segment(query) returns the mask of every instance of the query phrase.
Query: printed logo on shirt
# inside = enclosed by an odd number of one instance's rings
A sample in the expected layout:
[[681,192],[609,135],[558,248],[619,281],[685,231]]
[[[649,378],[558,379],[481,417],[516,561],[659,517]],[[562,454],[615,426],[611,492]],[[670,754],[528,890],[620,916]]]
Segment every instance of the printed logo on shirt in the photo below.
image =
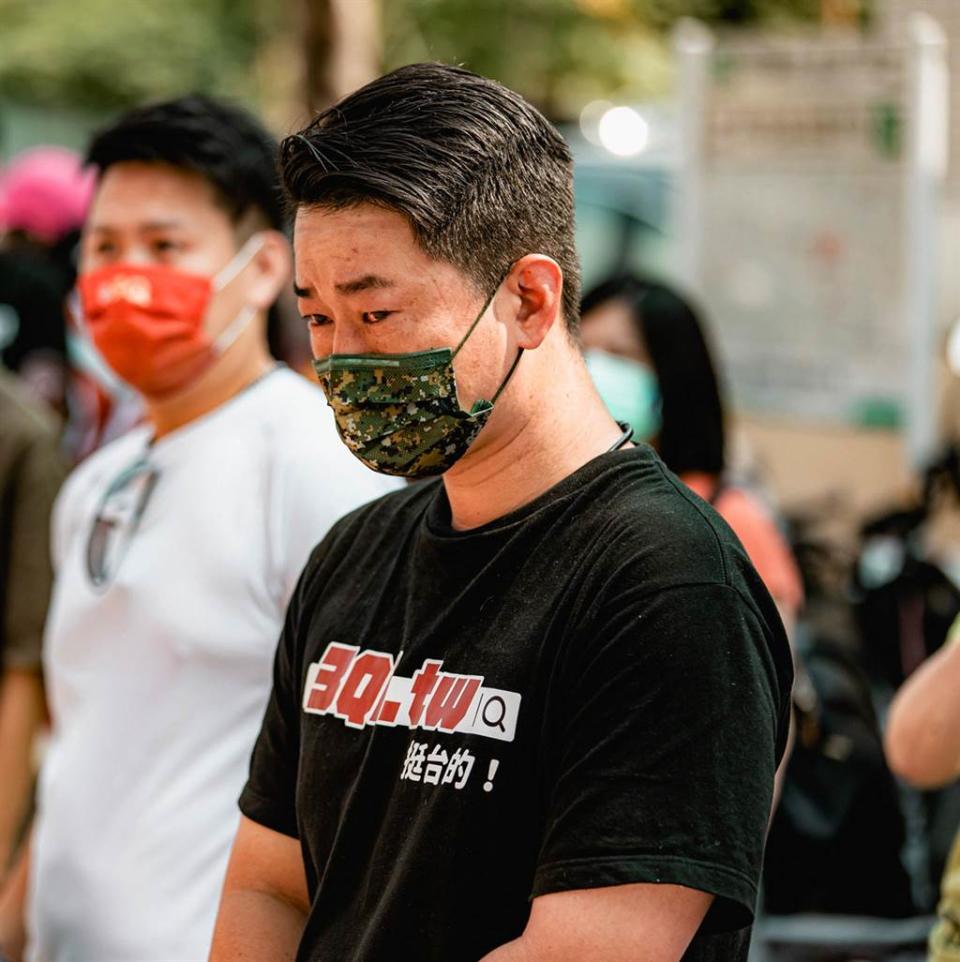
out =
[[403,652],[397,655],[331,642],[320,660],[312,663],[307,672],[302,704],[303,712],[322,715],[330,714],[343,720],[345,725],[359,729],[371,724],[454,733],[473,734],[509,742],[514,740],[521,699],[520,693],[485,686],[483,676],[444,672],[442,660],[426,659],[412,677],[396,676],[395,669]]
[[[439,744],[435,744],[428,755],[427,752],[430,747],[429,742],[420,742],[414,739],[409,744],[400,774],[400,781],[421,782],[425,785],[449,787],[458,791],[466,786],[474,769],[477,759],[468,749],[458,748],[449,753]],[[500,759],[490,758],[486,767],[486,776],[482,784],[483,791],[488,793],[494,790],[494,779],[500,766]]]

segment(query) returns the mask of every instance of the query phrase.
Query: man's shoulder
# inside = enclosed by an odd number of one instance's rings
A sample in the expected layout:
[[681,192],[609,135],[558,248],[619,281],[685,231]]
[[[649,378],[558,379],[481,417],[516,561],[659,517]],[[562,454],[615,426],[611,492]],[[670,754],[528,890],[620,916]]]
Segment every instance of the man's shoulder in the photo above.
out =
[[631,566],[643,574],[644,581],[653,590],[698,583],[734,585],[738,580],[745,557],[737,539],[718,513],[670,472],[651,448],[639,445],[634,451],[624,453],[611,469],[600,498],[591,494],[594,533],[601,539],[606,566]]
[[651,612],[668,613],[680,625],[696,610],[740,612],[742,617],[760,628],[770,647],[781,679],[790,678],[789,651],[776,606],[734,533],[716,511],[673,475],[652,452],[639,452],[633,460],[625,459],[620,475],[610,487],[611,495],[599,510],[601,525],[596,534],[601,546],[599,557],[590,575],[591,611],[602,619],[615,612],[634,611],[640,626]]

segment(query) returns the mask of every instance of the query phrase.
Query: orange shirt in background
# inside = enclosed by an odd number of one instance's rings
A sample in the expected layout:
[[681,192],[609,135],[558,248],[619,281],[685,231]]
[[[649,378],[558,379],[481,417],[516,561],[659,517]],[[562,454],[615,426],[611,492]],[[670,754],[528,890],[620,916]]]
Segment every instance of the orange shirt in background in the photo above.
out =
[[757,571],[774,600],[783,608],[795,615],[803,603],[803,591],[801,577],[791,551],[768,509],[749,491],[735,486],[723,487],[715,497],[720,482],[717,477],[703,473],[690,473],[680,476],[684,483],[703,499],[709,501],[738,537]]

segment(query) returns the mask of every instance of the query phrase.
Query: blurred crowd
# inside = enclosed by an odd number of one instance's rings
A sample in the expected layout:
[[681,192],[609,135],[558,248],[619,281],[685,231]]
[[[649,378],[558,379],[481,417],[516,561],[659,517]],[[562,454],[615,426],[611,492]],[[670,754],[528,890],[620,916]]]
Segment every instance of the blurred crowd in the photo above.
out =
[[[701,305],[659,278],[624,274],[606,279],[583,296],[581,337],[587,366],[609,411],[655,449],[671,471],[724,518],[741,541],[779,609],[792,643],[797,672],[790,754],[780,771],[767,848],[757,958],[785,959],[960,959],[960,585],[929,547],[929,531],[960,504],[960,452],[947,443],[908,497],[882,514],[863,520],[855,540],[841,546],[820,535],[831,509],[828,503],[785,513],[731,430],[723,377],[712,355],[709,304]],[[23,903],[18,867],[29,847],[35,781],[50,723],[44,683],[79,684],[67,650],[62,666],[43,653],[44,629],[55,578],[50,552],[51,514],[66,474],[117,439],[143,436],[142,363],[107,362],[89,328],[90,298],[78,294],[78,277],[112,263],[90,240],[89,211],[109,160],[91,168],[87,158],[55,146],[34,148],[12,159],[0,174],[0,662],[0,871],[5,919]],[[186,152],[157,162],[200,178],[216,197],[211,206],[248,240],[277,230],[252,189],[241,209],[231,210],[220,194],[232,157],[195,157]],[[278,263],[265,334],[272,358],[303,374],[310,358],[308,340],[291,302],[289,264]],[[276,599],[287,598],[309,545],[277,572]],[[86,545],[93,579],[109,576],[111,546],[100,559],[93,541]],[[139,519],[153,484],[147,474],[136,481],[139,504],[123,510]],[[0,927],[0,945],[15,959],[23,949],[22,935]],[[126,486],[100,471],[94,501]],[[159,245],[137,255],[147,266],[165,265]],[[211,111],[216,123],[230,124],[233,116],[193,104],[188,110]],[[163,665],[133,662],[126,669],[163,671]],[[202,474],[201,453],[180,454]],[[257,377],[275,377],[272,359]],[[127,459],[136,467],[137,446],[131,442]],[[282,605],[269,608],[279,628]],[[241,257],[234,277],[247,274]],[[341,507],[361,501],[360,490]]]

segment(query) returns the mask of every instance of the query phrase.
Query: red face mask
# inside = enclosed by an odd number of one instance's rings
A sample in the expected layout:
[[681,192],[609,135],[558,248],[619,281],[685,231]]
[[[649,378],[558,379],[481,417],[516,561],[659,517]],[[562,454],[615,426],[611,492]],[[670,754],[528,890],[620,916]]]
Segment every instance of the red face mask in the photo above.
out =
[[205,316],[214,292],[223,288],[244,268],[259,246],[253,247],[254,236],[214,279],[184,272],[166,265],[112,265],[81,275],[78,284],[87,326],[98,351],[119,376],[142,394],[155,397],[176,393],[197,379],[236,339],[255,314],[255,309],[246,308],[214,341],[204,328]]

